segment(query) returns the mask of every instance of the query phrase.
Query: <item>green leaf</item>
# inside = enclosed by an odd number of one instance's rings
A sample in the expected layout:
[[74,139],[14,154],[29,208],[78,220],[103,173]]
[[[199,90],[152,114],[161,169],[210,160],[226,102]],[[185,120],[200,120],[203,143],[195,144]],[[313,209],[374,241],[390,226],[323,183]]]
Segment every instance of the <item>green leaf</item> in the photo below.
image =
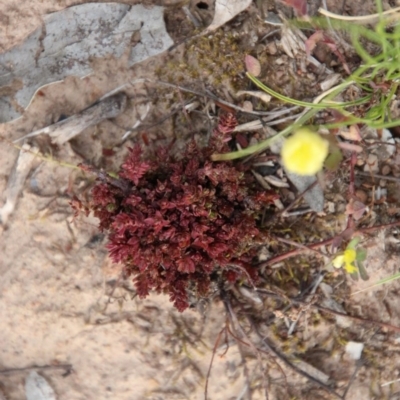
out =
[[357,262],[356,264],[358,267],[361,279],[365,281],[369,280],[369,277],[367,272],[362,262],[358,261]]
[[334,171],[338,169],[343,158],[343,156],[341,150],[337,147],[330,152],[324,163],[325,167],[330,170]]
[[359,243],[361,239],[360,237],[355,237],[357,238],[352,239],[347,246],[346,249],[355,249],[358,244]]
[[359,280],[359,276],[358,272],[354,272],[350,274],[350,275],[352,279],[352,280],[357,281]]
[[355,292],[351,294],[352,296],[354,295],[370,289],[392,281],[396,280],[400,278],[400,272],[389,277],[383,279],[374,284],[363,289]]
[[382,109],[380,103],[379,106],[375,106],[370,109],[366,114],[366,118],[372,120],[378,119],[378,118],[382,117]]
[[[335,108],[341,109],[352,106],[363,104],[367,102],[371,97],[370,95],[353,101],[347,102],[339,102],[328,99],[325,99],[325,102],[314,103],[306,102],[294,99],[283,95],[275,91],[269,87],[265,85],[254,76],[248,72],[246,74],[249,79],[257,86],[262,90],[274,97],[286,103],[300,106],[308,108],[321,109],[331,108]],[[350,82],[345,82],[337,87],[337,94],[343,91],[346,87],[350,85]]]
[[367,251],[368,250],[360,248],[362,249],[357,249],[356,260],[359,261],[365,261],[367,257]]
[[374,286],[377,285],[379,285],[387,283],[400,278],[400,273],[396,273],[398,274],[395,274],[389,277],[383,279],[377,282]]

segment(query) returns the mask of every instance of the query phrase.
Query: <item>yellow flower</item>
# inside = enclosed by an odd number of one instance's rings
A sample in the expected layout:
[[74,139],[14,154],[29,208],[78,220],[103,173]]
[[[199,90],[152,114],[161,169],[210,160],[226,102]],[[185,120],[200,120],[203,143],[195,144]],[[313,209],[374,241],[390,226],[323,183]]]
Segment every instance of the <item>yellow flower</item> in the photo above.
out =
[[304,128],[294,133],[290,138],[286,139],[283,145],[281,153],[282,161],[285,168],[290,172],[300,175],[314,175],[322,169],[324,161],[328,154],[329,145],[328,141],[322,138],[319,134],[315,133],[308,129]]
[[340,268],[343,266],[348,273],[351,274],[358,271],[354,263],[356,259],[357,254],[355,250],[353,249],[346,249],[343,254],[336,257],[333,261],[333,266],[336,268]]

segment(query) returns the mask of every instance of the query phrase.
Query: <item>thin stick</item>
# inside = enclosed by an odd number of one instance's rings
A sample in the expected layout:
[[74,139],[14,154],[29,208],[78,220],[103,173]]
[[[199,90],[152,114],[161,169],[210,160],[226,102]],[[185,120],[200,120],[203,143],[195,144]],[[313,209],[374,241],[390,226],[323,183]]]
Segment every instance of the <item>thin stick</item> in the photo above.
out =
[[211,370],[214,358],[223,332],[228,328],[224,327],[219,333],[217,337],[216,341],[214,345],[211,359],[207,374],[206,378],[205,389],[204,396],[205,394],[205,400],[207,400],[208,392],[208,384],[211,372]]
[[336,237],[328,239],[319,242],[305,245],[307,249],[304,248],[292,250],[287,252],[271,258],[259,264],[258,263],[258,267],[264,267],[275,264],[284,260],[302,253],[306,251],[312,251],[312,250],[322,246],[328,245],[333,243]]
[[15,140],[13,143],[16,143],[24,139],[34,137],[43,134],[47,134],[52,138],[52,142],[61,145],[65,143],[81,133],[87,128],[91,126],[96,125],[106,119],[116,118],[119,115],[125,110],[127,103],[127,96],[122,93],[118,93],[118,94],[104,98],[103,100],[99,101],[83,110],[63,120],[56,123],[34,131]]
[[34,370],[40,370],[59,369],[63,369],[67,372],[71,371],[73,367],[72,364],[61,364],[57,365],[53,365],[37,366],[36,365],[29,367],[13,368],[2,370],[0,370],[0,375],[6,375],[14,373],[24,372]]
[[259,288],[257,292],[262,293],[269,297],[279,298],[296,304],[304,305],[309,306],[320,311],[328,313],[337,316],[345,317],[363,323],[371,323],[383,328],[387,328],[396,332],[400,332],[400,327],[391,324],[376,320],[359,317],[350,315],[343,313],[327,308],[318,305],[312,302],[312,303],[302,300],[286,296],[286,295],[279,293],[279,291],[271,292],[261,288]]
[[[149,83],[157,85],[162,85],[164,86],[178,89],[184,92],[190,93],[202,97],[207,97],[213,100],[230,107],[235,110],[247,114],[255,115],[260,116],[268,116],[275,115],[277,111],[250,111],[229,102],[223,100],[218,97],[212,93],[208,91],[204,92],[200,92],[195,90],[189,89],[185,87],[167,82],[155,80],[153,80],[146,78],[131,81],[122,85],[115,89],[109,93],[115,93],[125,88],[129,85],[133,85],[139,83]],[[286,109],[292,111],[299,107],[291,107],[291,108]]]
[[400,178],[393,177],[377,174],[373,174],[361,171],[356,171],[357,175],[367,176],[372,178],[377,178],[390,181],[400,182]]
[[356,375],[359,370],[363,365],[363,362],[359,362],[356,366],[356,367],[353,373],[345,390],[342,397],[343,397],[343,400],[345,400],[348,392],[355,379]]
[[[314,243],[305,245],[308,249],[301,248],[303,249],[298,249],[287,252],[271,258],[268,260],[258,264],[258,267],[265,267],[282,261],[286,259],[297,255],[302,253],[306,251],[311,251],[320,247],[323,246],[332,244],[339,235],[316,243]],[[400,221],[398,221],[393,223],[380,225],[375,226],[366,228],[362,228],[355,231],[354,234],[365,234],[388,228],[395,227],[400,225]]]
[[[289,389],[289,388],[286,375],[281,365],[276,361],[274,357],[271,358],[274,360],[275,364],[278,368],[282,374],[283,378],[285,382],[285,385],[288,393]],[[252,345],[246,342],[245,342],[238,337],[228,328],[229,333],[235,340],[244,345],[250,347],[252,347]],[[263,353],[267,353],[261,349],[257,348],[255,349],[258,351]]]
[[314,308],[319,310],[320,311],[335,315],[335,316],[339,316],[346,317],[359,322],[364,323],[370,323],[396,332],[400,332],[400,327],[387,323],[372,319],[370,319],[354,316],[343,313],[327,308],[312,303],[312,304],[307,303],[300,300],[293,300],[295,299],[291,300],[296,303],[305,304],[309,305]]
[[304,250],[309,250],[319,255],[324,257],[328,257],[328,255],[321,252],[321,251],[310,248],[308,246],[298,243],[294,241],[279,237],[273,236],[271,236],[271,239],[274,239],[280,242],[288,244]]
[[[355,194],[355,175],[354,173],[355,167],[357,160],[357,156],[355,152],[352,152],[350,162],[350,180],[348,188],[349,196],[349,201],[354,198]],[[355,220],[352,213],[348,217],[347,225],[346,229],[351,230],[349,229],[354,229],[355,225]]]
[[297,202],[298,201],[310,190],[318,183],[318,180],[316,180],[304,190],[296,196],[294,200],[284,209],[278,212],[277,214],[278,216],[280,215],[284,216],[288,211],[292,209]]

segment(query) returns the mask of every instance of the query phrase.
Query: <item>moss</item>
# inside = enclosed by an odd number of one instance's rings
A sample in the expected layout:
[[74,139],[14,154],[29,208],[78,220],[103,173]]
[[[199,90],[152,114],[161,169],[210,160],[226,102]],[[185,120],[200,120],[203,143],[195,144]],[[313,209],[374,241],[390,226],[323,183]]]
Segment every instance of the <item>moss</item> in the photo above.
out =
[[200,79],[213,86],[218,90],[218,87],[223,85],[234,90],[243,89],[248,81],[243,79],[244,68],[244,57],[248,53],[240,44],[241,39],[240,35],[229,32],[223,29],[219,29],[213,34],[196,38],[190,41],[185,50],[184,60],[176,60],[168,63],[157,71],[158,76],[171,82],[184,81],[191,81]]

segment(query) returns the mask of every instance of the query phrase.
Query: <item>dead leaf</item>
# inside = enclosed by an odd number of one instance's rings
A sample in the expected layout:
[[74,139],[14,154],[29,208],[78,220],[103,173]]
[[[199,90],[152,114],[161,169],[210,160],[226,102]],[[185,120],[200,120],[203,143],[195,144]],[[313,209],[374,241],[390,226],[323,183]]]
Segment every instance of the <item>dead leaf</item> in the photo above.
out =
[[324,92],[326,91],[338,83],[341,79],[341,75],[339,74],[330,74],[324,81],[320,83],[321,90]]
[[291,7],[295,10],[297,16],[306,16],[307,14],[307,1],[305,0],[281,0],[283,3]]
[[339,142],[338,145],[341,149],[358,153],[360,153],[364,150],[363,149],[361,146],[354,144],[346,142]]
[[248,112],[252,112],[253,110],[253,105],[249,100],[248,102],[247,100],[243,102],[242,106],[243,110],[247,111]]
[[344,139],[354,141],[361,141],[362,137],[361,136],[360,130],[357,125],[351,125],[349,129],[350,130],[344,130],[346,129],[340,130],[338,134],[344,138]]
[[245,64],[247,72],[248,72],[254,76],[256,77],[260,75],[261,73],[261,65],[259,61],[257,59],[250,55],[246,55],[245,58]]
[[214,17],[212,22],[205,30],[202,34],[206,34],[215,30],[226,23],[232,19],[237,15],[249,7],[253,0],[216,0],[215,5],[215,10]]
[[336,55],[342,64],[346,72],[350,75],[351,73],[349,66],[348,66],[344,56],[338,48],[334,40],[330,37],[324,32],[320,30],[318,30],[307,39],[305,44],[306,46],[306,52],[309,57],[315,47],[317,43],[321,42],[328,46],[332,52]]
[[360,201],[356,200],[351,200],[346,206],[346,214],[351,215],[352,215],[355,220],[357,220],[361,219],[363,215],[367,208],[365,204]]
[[320,30],[319,30],[314,33],[305,41],[306,51],[307,56],[310,56],[315,47],[317,43],[323,40],[324,36],[324,32]]
[[[21,116],[20,109],[26,109],[35,93],[43,86],[62,80],[68,76],[84,77],[92,73],[91,60],[98,58],[112,57],[119,58],[129,49],[128,67],[162,52],[174,43],[166,31],[163,16],[163,7],[152,7],[147,8],[139,4],[132,6],[126,4],[110,3],[88,3],[67,8],[61,11],[53,13],[45,18],[44,25],[33,32],[23,43],[0,55],[0,88],[9,86],[16,81],[20,81],[21,85],[15,89],[14,94],[2,97],[2,106],[0,110],[0,122],[7,122]],[[140,41],[132,46],[131,37],[140,31]],[[42,32],[47,33],[42,39]]]
[[9,217],[13,213],[27,177],[31,170],[34,159],[39,151],[38,149],[27,144],[24,144],[21,149],[12,171],[8,180],[7,187],[4,193],[5,204],[0,209],[0,224],[6,225]]
[[305,44],[304,44],[307,39],[303,32],[299,29],[295,27],[290,27],[286,24],[282,26],[281,33],[281,45],[285,53],[291,58],[295,58],[296,55],[305,51]]

